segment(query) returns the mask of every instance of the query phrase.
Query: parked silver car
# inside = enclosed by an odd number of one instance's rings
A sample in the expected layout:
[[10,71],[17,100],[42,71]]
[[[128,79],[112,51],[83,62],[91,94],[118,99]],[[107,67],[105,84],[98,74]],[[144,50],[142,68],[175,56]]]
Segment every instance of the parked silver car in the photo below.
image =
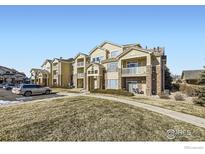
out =
[[3,88],[3,89],[8,90],[10,90],[15,87],[15,84],[11,83],[8,83],[4,85]]
[[20,95],[29,96],[37,94],[47,94],[47,95],[51,93],[52,90],[48,87],[43,87],[39,85],[33,84],[22,84],[18,87],[16,87],[12,89],[12,93]]

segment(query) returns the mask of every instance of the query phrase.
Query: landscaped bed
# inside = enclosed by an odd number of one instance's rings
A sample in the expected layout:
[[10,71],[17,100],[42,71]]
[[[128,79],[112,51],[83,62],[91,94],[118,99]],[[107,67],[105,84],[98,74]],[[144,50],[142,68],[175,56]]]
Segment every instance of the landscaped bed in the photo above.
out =
[[134,96],[134,94],[125,90],[119,89],[95,89],[89,92],[94,93],[109,94],[115,95],[130,96]]
[[198,141],[205,140],[205,129],[200,128],[187,123],[176,120],[160,114],[118,102],[109,101],[107,100],[80,96],[82,97],[61,98],[51,101],[45,101],[33,103],[0,107],[0,140],[3,141],[170,141],[167,137],[167,130],[172,129],[179,131],[188,131],[189,134],[178,135],[172,140],[183,140]]
[[53,93],[54,92],[58,92],[56,93],[61,92],[74,93],[80,93],[80,90],[73,89],[63,88],[52,88]]

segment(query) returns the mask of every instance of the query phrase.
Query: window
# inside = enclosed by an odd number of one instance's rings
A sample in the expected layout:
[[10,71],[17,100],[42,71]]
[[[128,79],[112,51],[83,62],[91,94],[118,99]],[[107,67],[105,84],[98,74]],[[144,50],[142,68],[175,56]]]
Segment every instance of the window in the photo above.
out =
[[95,58],[94,59],[93,57],[92,62],[95,62]]
[[57,66],[59,64],[57,63],[53,63],[53,66]]
[[57,73],[56,69],[55,71],[54,69],[53,74],[56,75]]
[[99,73],[98,72],[98,70],[95,70],[95,74]]
[[107,80],[107,89],[117,89],[118,87],[118,80],[114,79],[109,79],[111,80]]
[[118,51],[112,51],[111,54],[111,58],[114,58],[118,56],[120,52]]
[[35,88],[41,88],[41,86],[39,85],[35,85]]
[[99,56],[99,57],[92,58],[92,62],[101,62],[103,60],[103,56]]
[[133,67],[138,67],[138,63],[128,62],[127,66],[128,68]]
[[107,71],[110,72],[117,72],[118,70],[118,63],[116,62],[112,62],[107,64],[109,65],[108,66]]

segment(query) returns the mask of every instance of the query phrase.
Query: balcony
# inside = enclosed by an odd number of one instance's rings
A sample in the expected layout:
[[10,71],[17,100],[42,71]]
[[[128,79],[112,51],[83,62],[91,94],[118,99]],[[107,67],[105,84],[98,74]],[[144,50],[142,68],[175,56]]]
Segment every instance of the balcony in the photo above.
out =
[[84,62],[77,62],[77,67],[84,67]]
[[85,73],[77,73],[77,78],[84,78],[85,77]]
[[58,79],[58,74],[54,74],[53,77],[53,79]]
[[58,70],[58,65],[54,65],[52,69],[54,70]]
[[146,66],[140,66],[138,67],[134,67],[126,68],[122,68],[122,76],[126,77],[124,76],[126,76],[130,77],[128,76],[142,76],[146,74]]

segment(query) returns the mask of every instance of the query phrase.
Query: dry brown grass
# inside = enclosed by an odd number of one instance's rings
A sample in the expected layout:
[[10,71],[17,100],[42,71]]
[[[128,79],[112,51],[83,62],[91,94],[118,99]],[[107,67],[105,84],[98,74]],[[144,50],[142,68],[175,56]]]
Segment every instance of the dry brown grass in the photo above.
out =
[[157,106],[168,109],[184,113],[194,115],[200,117],[205,118],[205,107],[200,106],[193,103],[187,103],[186,101],[182,101],[168,100],[160,99],[149,97],[140,97],[134,96],[136,97],[132,97],[132,100],[136,100],[138,102],[144,103]]
[[171,99],[161,99],[153,97],[145,96],[141,95],[137,95],[133,97],[119,96],[104,94],[102,95],[107,96],[121,98],[130,100],[134,100],[141,103],[144,103],[160,107],[168,109],[175,111],[180,112],[187,114],[189,114],[200,117],[205,118],[205,107],[203,107],[194,103],[190,101],[187,102],[187,100],[182,101],[178,101]]
[[58,92],[56,93],[61,92],[74,93],[80,93],[80,91],[75,89],[59,88],[52,88],[53,93],[54,92]]
[[182,141],[186,140],[193,141],[198,141],[205,140],[205,135],[204,133],[205,129],[200,128],[187,123],[183,122],[146,110],[117,102],[94,98],[81,96],[81,97],[66,98],[49,101],[45,101],[33,103],[9,106],[0,107],[0,140],[3,141],[169,141],[166,132],[168,129],[183,130],[187,130],[192,132],[192,136],[178,136],[173,140]]

